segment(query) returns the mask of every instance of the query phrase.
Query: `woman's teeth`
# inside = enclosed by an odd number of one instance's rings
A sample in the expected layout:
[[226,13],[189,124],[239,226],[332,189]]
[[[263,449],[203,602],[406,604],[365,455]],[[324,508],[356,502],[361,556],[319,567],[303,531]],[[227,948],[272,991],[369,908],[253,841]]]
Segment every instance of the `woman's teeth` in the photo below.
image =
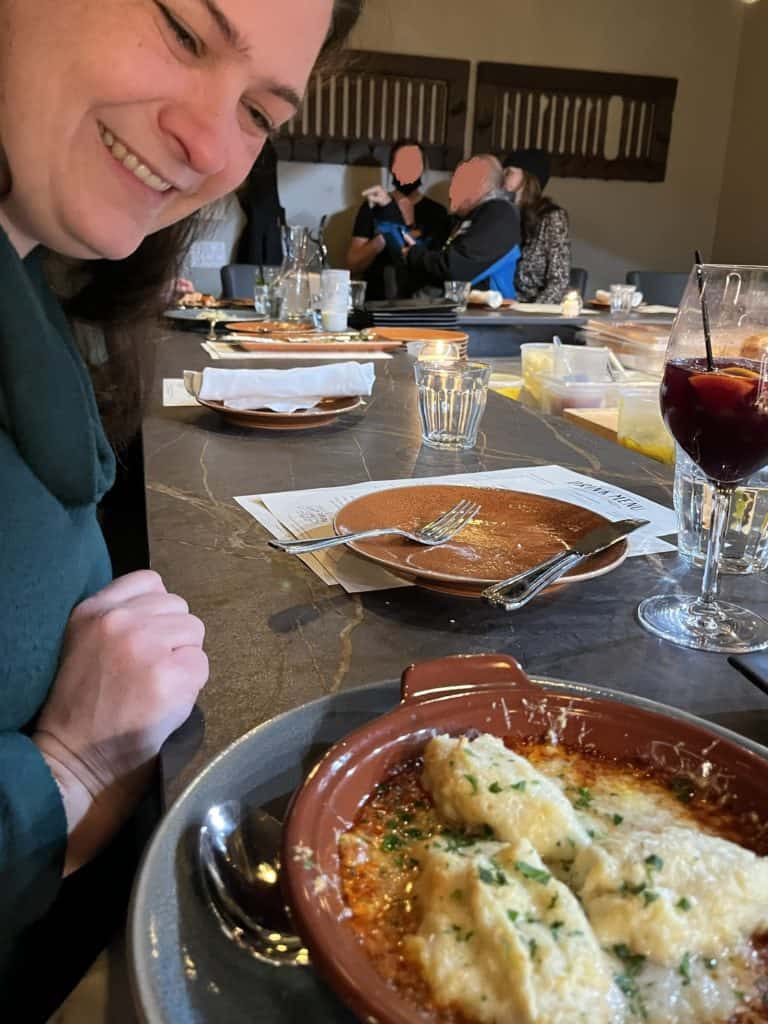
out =
[[164,192],[174,187],[153,172],[145,165],[105,128],[101,126],[100,131],[102,140],[115,158],[128,170],[147,186],[158,192]]

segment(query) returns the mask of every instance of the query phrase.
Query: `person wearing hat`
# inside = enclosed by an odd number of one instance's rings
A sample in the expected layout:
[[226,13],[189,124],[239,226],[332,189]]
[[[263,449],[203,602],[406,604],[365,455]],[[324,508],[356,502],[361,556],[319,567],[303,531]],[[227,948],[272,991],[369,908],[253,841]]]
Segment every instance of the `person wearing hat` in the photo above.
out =
[[515,195],[515,201],[520,211],[522,240],[521,255],[516,268],[515,283],[518,300],[523,302],[560,303],[569,287],[571,253],[567,213],[543,193],[550,176],[550,163],[548,154],[542,149],[523,149],[509,153],[504,159],[504,188]]

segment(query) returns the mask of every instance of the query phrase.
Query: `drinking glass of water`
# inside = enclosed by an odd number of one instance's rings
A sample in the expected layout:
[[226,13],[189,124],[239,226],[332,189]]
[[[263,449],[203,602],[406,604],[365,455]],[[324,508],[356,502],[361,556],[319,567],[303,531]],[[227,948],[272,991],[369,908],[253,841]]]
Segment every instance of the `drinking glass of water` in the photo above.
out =
[[488,364],[463,360],[444,360],[437,362],[416,361],[414,368],[418,394],[418,403],[422,432],[422,443],[430,447],[455,451],[473,448],[476,444],[479,425],[485,408],[491,368]]

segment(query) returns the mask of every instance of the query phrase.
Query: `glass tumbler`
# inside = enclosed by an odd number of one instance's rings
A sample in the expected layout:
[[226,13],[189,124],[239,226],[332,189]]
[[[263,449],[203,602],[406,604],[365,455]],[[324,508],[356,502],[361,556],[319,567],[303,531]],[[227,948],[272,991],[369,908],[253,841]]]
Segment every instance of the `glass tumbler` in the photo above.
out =
[[255,314],[266,319],[271,315],[271,297],[269,285],[261,284],[254,284],[254,310]]
[[620,284],[614,284],[610,286],[610,311],[612,315],[625,315],[630,314],[636,303],[635,297],[636,289],[634,285]]
[[470,292],[472,287],[470,282],[456,281],[446,281],[444,284],[444,296],[455,304],[457,312],[466,312]]
[[417,361],[414,368],[418,397],[418,403],[423,445],[439,449],[457,451],[472,449],[476,443],[480,420],[485,409],[491,368],[488,364],[460,360],[435,362]]
[[[731,497],[728,521],[719,564],[722,573],[749,574],[764,571],[768,566],[768,468],[763,468],[734,490]],[[694,564],[700,566],[704,564],[711,525],[713,505],[713,487],[706,477],[679,446],[675,446],[674,506],[677,515],[678,545],[681,554]]]

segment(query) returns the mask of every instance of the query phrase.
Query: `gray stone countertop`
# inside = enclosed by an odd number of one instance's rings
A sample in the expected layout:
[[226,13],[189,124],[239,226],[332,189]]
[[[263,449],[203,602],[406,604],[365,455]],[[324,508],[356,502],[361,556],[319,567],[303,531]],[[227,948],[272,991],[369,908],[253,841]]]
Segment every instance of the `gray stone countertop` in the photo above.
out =
[[[696,653],[655,639],[640,628],[634,612],[641,598],[666,589],[698,590],[701,576],[675,553],[632,558],[610,574],[539,599],[512,616],[470,600],[441,595],[414,587],[352,595],[321,582],[302,562],[267,547],[265,530],[232,500],[235,495],[556,463],[629,489],[666,504],[671,504],[671,471],[660,464],[498,395],[490,394],[477,449],[457,455],[421,447],[411,360],[404,354],[376,363],[377,383],[367,408],[324,428],[290,434],[232,428],[206,408],[162,408],[161,380],[208,364],[197,334],[177,331],[160,343],[152,401],[143,426],[151,564],[206,623],[211,675],[192,720],[168,743],[164,758],[165,798],[169,803],[205,764],[237,737],[268,718],[320,696],[378,680],[396,678],[412,661],[455,653],[505,651],[515,656],[532,672],[613,687],[677,705],[768,743],[768,702],[719,656]],[[724,577],[722,593],[764,614],[768,612],[766,577]],[[222,366],[284,367],[293,363],[227,362]]]

